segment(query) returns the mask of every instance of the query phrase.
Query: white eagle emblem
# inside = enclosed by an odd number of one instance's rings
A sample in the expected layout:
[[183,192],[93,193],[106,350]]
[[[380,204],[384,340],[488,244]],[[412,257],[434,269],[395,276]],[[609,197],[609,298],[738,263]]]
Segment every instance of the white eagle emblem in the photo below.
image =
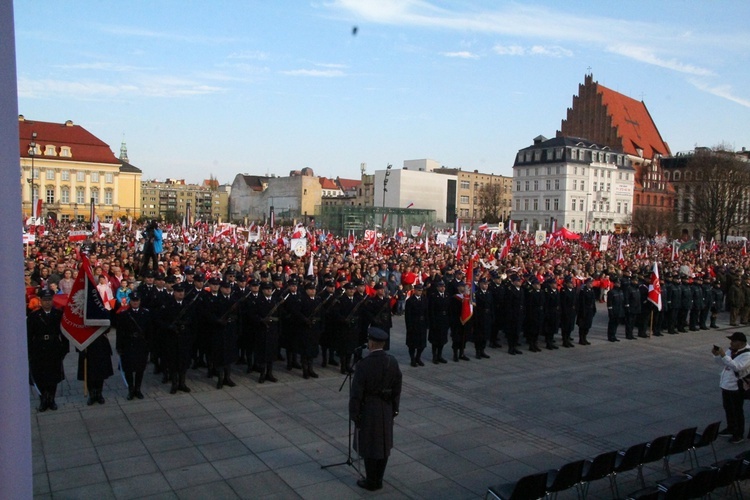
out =
[[84,289],[81,289],[73,295],[69,302],[71,312],[75,315],[79,317],[83,317],[84,309],[86,301],[86,294]]

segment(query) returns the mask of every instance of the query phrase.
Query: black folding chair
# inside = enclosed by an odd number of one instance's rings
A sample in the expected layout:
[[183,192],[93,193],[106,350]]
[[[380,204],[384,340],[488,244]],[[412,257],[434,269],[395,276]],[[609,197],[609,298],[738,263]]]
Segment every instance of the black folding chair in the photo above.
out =
[[715,480],[715,488],[725,487],[727,491],[726,491],[724,496],[727,497],[730,486],[736,498],[742,499],[739,481],[740,479],[740,473],[742,466],[742,459],[738,458],[729,459],[714,463],[712,466],[717,469],[717,474]]
[[662,493],[658,486],[649,486],[630,493],[625,496],[625,500],[659,500]]
[[648,443],[639,443],[617,453],[613,470],[613,478],[614,482],[615,496],[619,498],[619,491],[617,481],[617,474],[633,470],[638,468],[642,461],[647,444]]
[[664,463],[667,474],[671,476],[670,461],[670,457],[678,453],[687,453],[688,457],[690,458],[691,468],[693,467],[693,459],[690,451],[694,445],[697,429],[696,427],[692,427],[681,430],[674,436],[672,438],[669,449],[664,458]]
[[658,482],[657,484],[661,492],[660,499],[667,500],[683,500],[687,498],[690,498],[689,495],[692,490],[692,484],[693,480],[688,476],[682,474],[680,475],[672,476]]
[[696,449],[708,446],[710,445],[712,449],[714,457],[714,462],[718,461],[715,448],[714,443],[718,437],[721,421],[717,421],[708,425],[702,433],[696,433],[694,440],[694,443],[691,450],[695,458],[696,468],[699,464]]
[[641,482],[642,488],[646,487],[643,471],[644,464],[650,463],[663,460],[669,449],[672,437],[671,435],[666,435],[657,438],[647,444],[640,464],[638,464],[638,476]]
[[559,469],[554,469],[547,472],[547,482],[546,489],[547,495],[556,498],[559,492],[575,487],[578,498],[581,496],[580,486],[585,460],[578,460],[564,465]]
[[535,500],[546,496],[547,472],[533,474],[523,477],[514,483],[508,483],[489,487],[484,499],[487,499],[490,495],[499,500]]
[[601,454],[589,460],[585,460],[581,476],[582,486],[581,491],[583,499],[586,499],[591,482],[608,477],[610,481],[610,487],[613,497],[615,497],[615,491],[613,481],[614,467],[617,454],[617,451],[609,451]]
[[711,467],[698,467],[685,472],[685,475],[689,477],[692,481],[690,489],[687,498],[701,498],[707,495],[714,490],[718,469]]

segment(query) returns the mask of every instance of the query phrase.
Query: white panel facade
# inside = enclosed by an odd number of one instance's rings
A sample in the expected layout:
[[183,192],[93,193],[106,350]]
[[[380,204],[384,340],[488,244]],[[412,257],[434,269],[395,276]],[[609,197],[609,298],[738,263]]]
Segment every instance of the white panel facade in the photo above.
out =
[[383,186],[386,170],[375,171],[374,192],[375,206],[380,206],[404,208],[413,203],[412,208],[435,210],[437,222],[445,222],[447,215],[447,184],[450,179],[456,182],[457,176],[432,173],[428,172],[400,169],[402,170],[391,170],[386,187],[387,191],[384,198]]

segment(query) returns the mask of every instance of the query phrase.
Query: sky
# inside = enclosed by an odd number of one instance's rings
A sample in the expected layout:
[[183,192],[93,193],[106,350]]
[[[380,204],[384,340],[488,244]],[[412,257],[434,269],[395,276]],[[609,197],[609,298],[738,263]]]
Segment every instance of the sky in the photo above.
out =
[[283,176],[307,166],[320,176],[358,178],[362,162],[368,174],[388,166],[403,167],[403,160],[429,158],[449,167],[511,176],[515,154],[539,135],[553,138],[587,72],[602,85],[643,101],[673,153],[723,143],[737,150],[750,146],[750,1],[707,2],[692,0],[573,1],[331,0],[94,1],[18,0],[14,1],[19,110],[28,120],[77,123],[111,146],[117,156],[124,139],[131,163],[142,170],[144,179],[176,178],[198,183],[212,175],[222,183],[231,183],[238,173]]

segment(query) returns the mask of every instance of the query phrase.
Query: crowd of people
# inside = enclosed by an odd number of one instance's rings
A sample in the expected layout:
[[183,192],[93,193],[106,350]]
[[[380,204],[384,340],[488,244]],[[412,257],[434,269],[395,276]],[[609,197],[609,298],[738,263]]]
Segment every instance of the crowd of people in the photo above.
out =
[[[436,234],[405,238],[380,235],[366,241],[334,236],[314,227],[307,230],[308,254],[298,255],[289,246],[294,227],[260,230],[252,242],[236,238],[237,232],[222,237],[205,226],[195,225],[187,232],[152,223],[101,235],[83,242],[69,241],[70,227],[62,223],[45,231],[27,251],[26,268],[29,343],[32,379],[40,393],[40,412],[55,408],[54,387],[62,379],[62,359],[71,350],[59,326],[59,307],[63,308],[79,270],[81,251],[88,255],[99,294],[110,309],[119,367],[128,385],[128,399],[143,398],[141,386],[149,361],[172,393],[188,392],[187,371],[203,369],[219,388],[234,386],[233,365],[241,365],[246,373],[256,372],[258,383],[276,382],[275,367],[282,366],[307,378],[317,378],[316,367],[332,366],[347,374],[366,341],[368,328],[374,327],[390,334],[394,316],[403,315],[411,367],[455,362],[489,358],[487,349],[505,346],[510,355],[520,355],[523,338],[528,352],[574,347],[577,326],[577,345],[586,346],[598,302],[606,302],[609,319],[607,337],[614,343],[623,324],[626,339],[717,327],[717,314],[727,308],[731,324],[750,323],[750,262],[741,245],[724,244],[674,253],[674,247],[660,239],[611,234],[608,249],[601,246],[599,234],[587,234],[580,240],[549,239],[539,245],[533,235],[463,231],[449,244],[439,244]],[[89,405],[104,403],[103,380],[114,374],[109,337],[105,333],[79,354],[79,379],[86,379]],[[652,280],[656,263],[659,277],[658,286]],[[384,349],[398,349],[387,339]],[[661,293],[656,302],[649,288]],[[429,343],[432,355],[422,358]],[[158,230],[158,245],[151,239]]]

